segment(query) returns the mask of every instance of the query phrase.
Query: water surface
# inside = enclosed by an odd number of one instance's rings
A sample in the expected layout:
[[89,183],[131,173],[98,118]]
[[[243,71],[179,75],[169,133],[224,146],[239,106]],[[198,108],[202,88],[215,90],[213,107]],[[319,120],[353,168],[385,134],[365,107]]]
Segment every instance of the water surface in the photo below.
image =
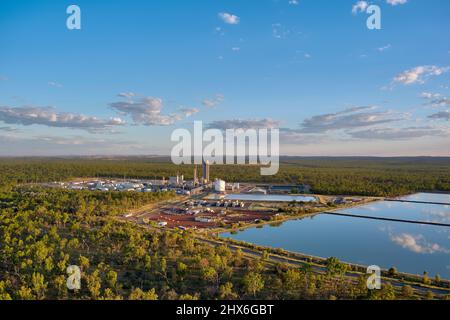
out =
[[450,205],[421,204],[413,203],[408,203],[385,201],[379,201],[362,206],[344,210],[336,210],[334,211],[348,214],[373,217],[398,219],[425,222],[430,222],[450,224]]
[[416,193],[418,194],[408,195],[410,196],[401,197],[402,200],[415,201],[432,202],[449,204],[450,206],[450,194],[438,193]]
[[252,201],[271,202],[291,202],[295,201],[300,202],[315,202],[318,200],[314,197],[310,196],[301,196],[279,195],[269,195],[247,194],[230,194],[225,196],[226,201],[227,200]]
[[[425,270],[432,276],[438,274],[445,278],[450,279],[450,227],[385,221],[320,214],[312,218],[308,218],[286,222],[277,227],[270,226],[248,229],[237,234],[226,233],[221,236],[260,245],[327,258],[333,256],[345,261],[363,265],[377,265],[386,269],[394,266],[400,271],[422,275]],[[354,214],[361,213],[390,217],[436,221],[448,221],[449,215],[449,207],[445,206],[390,202],[382,202],[342,211]]]

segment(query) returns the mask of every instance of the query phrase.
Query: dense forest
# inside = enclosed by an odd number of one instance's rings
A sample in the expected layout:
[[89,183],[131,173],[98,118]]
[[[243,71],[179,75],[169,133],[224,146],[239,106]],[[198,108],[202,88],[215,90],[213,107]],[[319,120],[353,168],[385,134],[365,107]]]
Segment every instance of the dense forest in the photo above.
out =
[[[118,221],[114,215],[140,204],[163,200],[173,197],[172,193],[143,194],[139,193],[109,193],[19,187],[11,191],[3,191],[0,195],[1,210],[0,219],[0,299],[134,299],[143,300],[166,299],[375,299],[415,298],[415,292],[409,287],[401,295],[387,282],[381,291],[369,292],[366,287],[366,278],[362,277],[357,281],[344,277],[346,266],[335,259],[329,259],[326,275],[314,274],[308,265],[298,269],[268,263],[265,259],[246,258],[241,251],[233,252],[225,246],[214,247],[198,242],[191,234],[171,231],[150,231],[133,224]],[[70,264],[79,266],[82,272],[80,289],[73,291],[67,289],[67,268]]]
[[[255,166],[219,165],[211,166],[211,178],[221,178],[231,182],[280,183],[305,184],[310,185],[314,193],[323,194],[336,194],[376,196],[395,196],[425,190],[450,191],[450,158],[282,158],[279,174],[272,176],[261,176],[259,167]],[[82,158],[78,159],[57,159],[29,158],[27,159],[0,159],[0,183],[9,184],[30,182],[57,181],[78,177],[143,178],[153,179],[173,176],[178,173],[184,174],[187,179],[192,178],[193,167],[188,165],[176,166],[172,164],[169,159],[161,158],[127,158],[93,159]]]
[[[137,225],[120,221],[117,216],[142,205],[170,199],[176,195],[172,193],[133,193],[74,191],[42,188],[28,183],[33,182],[56,181],[79,177],[124,177],[159,178],[180,172],[189,177],[192,169],[188,166],[176,167],[161,160],[135,159],[5,159],[0,161],[0,299],[275,299],[371,299],[418,298],[417,294],[407,285],[400,292],[385,282],[381,291],[367,291],[365,277],[350,279],[344,276],[347,266],[334,259],[328,259],[326,274],[316,274],[307,263],[301,268],[290,268],[284,265],[273,265],[264,256],[260,259],[246,257],[241,251],[233,252],[225,246],[213,247],[199,241],[189,232],[144,229]],[[317,160],[286,159],[278,176],[264,179],[274,182],[309,183],[315,192],[383,195],[409,192],[424,189],[449,190],[450,163],[446,160],[426,160],[407,163],[395,160]],[[257,168],[213,166],[211,174],[233,181],[263,181]],[[80,290],[71,291],[66,287],[68,265],[78,265],[82,270]]]

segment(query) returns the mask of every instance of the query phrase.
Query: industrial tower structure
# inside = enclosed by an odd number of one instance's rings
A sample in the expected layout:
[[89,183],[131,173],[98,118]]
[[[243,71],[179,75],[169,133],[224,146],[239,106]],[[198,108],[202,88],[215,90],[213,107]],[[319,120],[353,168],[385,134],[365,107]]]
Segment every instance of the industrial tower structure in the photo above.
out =
[[198,170],[197,165],[194,165],[193,183],[195,185],[199,184],[198,183]]
[[210,181],[210,165],[208,159],[207,161],[203,161],[203,182],[205,183],[209,183]]

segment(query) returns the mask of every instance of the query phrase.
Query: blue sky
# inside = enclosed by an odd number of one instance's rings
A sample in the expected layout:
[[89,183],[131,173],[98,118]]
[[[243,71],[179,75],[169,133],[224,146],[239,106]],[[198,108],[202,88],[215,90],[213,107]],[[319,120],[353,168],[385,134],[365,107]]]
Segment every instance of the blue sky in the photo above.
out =
[[[27,1],[1,0],[0,5],[0,155],[170,154],[170,133],[178,127],[190,128],[194,119],[218,128],[235,127],[281,127],[282,154],[299,155],[364,155],[383,156],[406,155],[450,155],[450,88],[450,2],[443,0],[378,0],[369,1],[343,0],[239,0],[76,1]],[[370,3],[380,6],[382,14],[382,30],[369,30],[366,26],[367,13],[352,8],[366,8]],[[82,30],[68,30],[66,7],[76,3],[81,9]]]

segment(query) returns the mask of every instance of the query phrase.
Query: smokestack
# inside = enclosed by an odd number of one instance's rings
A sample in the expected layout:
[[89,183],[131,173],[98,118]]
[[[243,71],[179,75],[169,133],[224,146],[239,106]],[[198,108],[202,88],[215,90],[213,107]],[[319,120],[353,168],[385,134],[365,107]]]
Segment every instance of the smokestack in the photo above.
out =
[[209,161],[203,161],[203,179],[205,183],[209,183],[210,181],[210,166]]

